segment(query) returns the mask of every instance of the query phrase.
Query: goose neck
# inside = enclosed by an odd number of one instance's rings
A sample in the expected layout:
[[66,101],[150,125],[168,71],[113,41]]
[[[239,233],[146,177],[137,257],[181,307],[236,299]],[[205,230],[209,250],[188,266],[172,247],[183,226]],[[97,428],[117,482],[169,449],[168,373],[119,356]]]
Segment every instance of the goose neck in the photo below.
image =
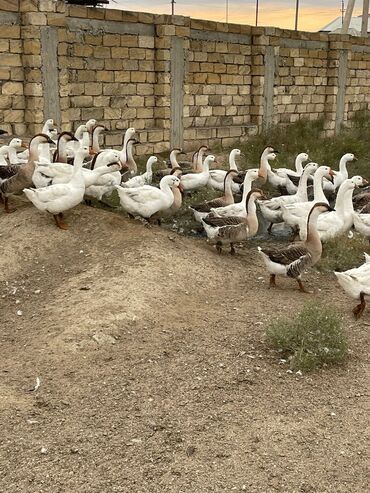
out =
[[224,185],[224,196],[225,200],[229,203],[234,203],[234,197],[232,191],[233,175],[234,174],[230,173],[225,176]]
[[326,197],[323,191],[323,178],[325,174],[325,171],[319,170],[315,173],[314,178],[314,201],[319,202],[323,202],[327,203],[328,202]]
[[320,212],[317,208],[312,208],[307,219],[307,231],[306,244],[309,250],[316,255],[320,256],[322,251],[322,245],[321,241],[320,236],[317,229],[317,223]]
[[302,156],[298,155],[295,161],[295,165],[296,171],[297,173],[302,174],[304,170],[303,171],[303,166],[304,158]]
[[229,168],[230,170],[234,170],[238,171],[238,168],[236,162],[236,152],[237,151],[233,150],[230,152],[229,159]]

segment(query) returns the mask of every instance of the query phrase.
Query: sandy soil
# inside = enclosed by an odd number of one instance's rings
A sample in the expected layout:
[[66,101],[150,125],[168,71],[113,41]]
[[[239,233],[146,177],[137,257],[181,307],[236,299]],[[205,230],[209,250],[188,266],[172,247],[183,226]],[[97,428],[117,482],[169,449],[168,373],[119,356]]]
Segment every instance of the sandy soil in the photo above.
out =
[[[185,238],[157,227],[149,228],[109,212],[80,206],[69,215],[70,230],[58,231],[50,219],[25,203],[12,215],[0,214],[0,239],[1,381],[0,492],[52,493],[119,492],[188,493],[245,491],[254,492],[354,493],[368,491],[368,433],[369,397],[368,344],[369,312],[356,324],[350,315],[353,301],[346,298],[331,275],[309,272],[307,286],[322,290],[315,295],[300,294],[291,280],[279,280],[280,290],[267,291],[266,275],[253,244],[235,256],[219,256],[204,240]],[[350,359],[345,366],[302,376],[287,373],[275,352],[267,346],[264,333],[266,324],[274,315],[294,313],[310,298],[320,298],[337,307],[344,316],[351,349]],[[42,382],[37,391],[33,391],[38,376]]]

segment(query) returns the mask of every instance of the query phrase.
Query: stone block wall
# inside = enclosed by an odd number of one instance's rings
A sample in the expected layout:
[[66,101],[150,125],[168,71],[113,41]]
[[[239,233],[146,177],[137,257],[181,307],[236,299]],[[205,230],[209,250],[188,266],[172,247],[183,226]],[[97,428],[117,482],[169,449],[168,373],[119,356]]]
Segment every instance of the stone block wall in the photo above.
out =
[[74,129],[89,118],[95,118],[108,128],[105,145],[120,146],[124,129],[135,126],[141,142],[137,149],[139,154],[157,153],[178,145],[190,151],[201,143],[230,145],[274,124],[288,124],[301,118],[316,119],[324,116],[327,135],[337,131],[360,109],[370,107],[370,39],[349,36],[310,33],[197,20],[179,16],[171,16],[66,5],[63,1],[45,0],[0,0],[0,126],[17,135],[30,135],[40,130],[44,119],[52,117],[64,129]]

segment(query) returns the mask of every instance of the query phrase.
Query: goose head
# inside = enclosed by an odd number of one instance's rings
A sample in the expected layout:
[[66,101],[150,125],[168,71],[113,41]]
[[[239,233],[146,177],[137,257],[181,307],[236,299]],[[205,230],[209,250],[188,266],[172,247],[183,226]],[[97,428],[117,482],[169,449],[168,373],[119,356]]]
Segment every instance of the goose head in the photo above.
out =
[[242,155],[241,150],[239,149],[233,149],[230,153],[230,157],[234,157]]
[[132,138],[136,131],[135,128],[131,127],[127,129],[125,133],[125,138],[130,139]]
[[245,201],[247,215],[250,211],[250,206],[257,200],[266,200],[267,198],[262,191],[263,190],[257,189],[251,189],[246,196]]
[[158,162],[158,158],[155,156],[150,156],[147,161],[147,162],[146,166],[147,170],[151,170],[152,166],[156,163]]
[[320,166],[317,170],[316,174],[317,173],[320,178],[324,177],[326,178],[333,183],[334,179],[335,173],[329,166]]
[[79,125],[74,134],[75,137],[78,138],[82,138],[82,135],[86,132],[88,132],[88,129],[86,124],[81,124],[83,125]]
[[98,154],[98,156],[94,163],[94,165],[99,164],[99,166],[109,166],[114,164],[118,162],[120,162],[120,152],[115,150],[111,150],[107,151],[104,151]]
[[18,138],[13,138],[8,145],[13,148],[17,150],[23,147],[23,148],[27,148],[27,146],[23,144],[22,145],[22,140]]
[[99,125],[95,125],[94,129],[93,127],[93,132],[94,134],[98,134],[98,135],[104,131],[108,131],[108,128],[103,125],[97,124]]
[[309,159],[309,157],[307,153],[302,153],[298,154],[298,155],[296,159],[302,163],[308,161]]
[[253,169],[249,169],[246,173],[244,182],[246,180],[254,181],[261,177],[259,169],[255,168]]
[[76,157],[77,156],[80,158],[84,159],[89,156],[89,146],[85,145],[81,145],[76,153]]
[[40,133],[41,134],[37,134],[31,139],[30,144],[30,148],[32,143],[32,145],[46,144],[46,143],[50,144],[54,144],[54,142],[48,136],[48,135]]
[[73,141],[78,141],[78,140],[71,132],[65,131],[61,133],[58,138],[58,141],[62,140],[66,142]]
[[348,163],[349,162],[353,161],[357,161],[357,157],[352,153],[347,153],[343,155],[341,159],[342,160]]
[[89,119],[86,123],[87,131],[90,133],[92,133],[93,130],[97,123],[98,122],[94,119]]
[[368,181],[364,178],[358,175],[354,176],[349,180],[353,183],[354,187],[354,188],[358,188],[362,186],[364,186],[368,184]]
[[160,182],[160,186],[164,186],[163,185],[167,186],[171,188],[174,187],[178,187],[180,184],[180,180],[177,176],[173,175],[167,175],[162,178]]
[[44,126],[48,128],[48,129],[52,129],[50,128],[54,127],[54,120],[52,119],[47,119],[45,122]]
[[204,165],[209,166],[210,164],[215,163],[217,162],[215,156],[213,155],[209,155],[205,158],[204,163]]
[[314,174],[317,170],[319,166],[318,164],[314,162],[309,162],[304,168],[304,172],[308,173],[309,174]]

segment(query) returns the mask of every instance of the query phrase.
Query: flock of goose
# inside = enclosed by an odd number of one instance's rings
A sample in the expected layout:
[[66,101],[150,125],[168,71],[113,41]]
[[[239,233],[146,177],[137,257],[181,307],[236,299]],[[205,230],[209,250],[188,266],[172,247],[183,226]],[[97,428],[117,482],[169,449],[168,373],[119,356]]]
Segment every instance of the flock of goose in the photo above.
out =
[[[42,132],[32,137],[27,150],[19,138],[14,138],[6,145],[0,147],[0,198],[7,213],[13,212],[8,199],[14,194],[24,193],[37,209],[51,213],[59,229],[68,229],[63,214],[83,201],[99,200],[117,190],[121,206],[131,218],[140,217],[151,223],[176,214],[182,206],[183,193],[188,194],[207,186],[223,193],[219,198],[191,205],[195,220],[202,225],[209,239],[220,254],[225,246],[230,248],[230,253],[235,254],[235,244],[243,242],[256,235],[259,227],[259,212],[269,223],[269,234],[275,224],[286,223],[301,240],[276,248],[258,248],[270,277],[270,287],[276,287],[276,276],[287,276],[296,280],[300,290],[306,292],[301,279],[303,272],[321,259],[322,243],[349,233],[352,227],[370,239],[370,193],[366,192],[353,196],[354,189],[368,184],[361,176],[348,177],[347,165],[356,159],[350,152],[341,158],[338,172],[310,161],[306,153],[298,154],[294,170],[287,168],[272,168],[270,163],[275,159],[278,151],[268,146],[262,153],[258,168],[238,171],[237,158],[241,156],[240,149],[233,149],[229,156],[229,170],[209,168],[218,165],[215,156],[210,154],[207,146],[201,146],[189,162],[179,161],[182,149],[173,149],[163,169],[152,170],[159,162],[156,156],[149,156],[144,174],[139,174],[134,157],[135,129],[130,128],[125,131],[122,150],[100,148],[99,135],[107,129],[91,119],[74,132],[58,132],[52,119],[45,121]],[[356,318],[362,315],[365,305],[365,295],[370,295],[370,257],[366,256],[365,263],[358,268],[336,274],[339,283],[350,296],[361,301],[353,310]],[[267,183],[281,192],[279,196],[268,199],[260,188]],[[156,176],[160,179],[158,187],[151,184]],[[241,201],[235,202],[235,194],[241,194]],[[334,209],[328,203],[335,199]]]

